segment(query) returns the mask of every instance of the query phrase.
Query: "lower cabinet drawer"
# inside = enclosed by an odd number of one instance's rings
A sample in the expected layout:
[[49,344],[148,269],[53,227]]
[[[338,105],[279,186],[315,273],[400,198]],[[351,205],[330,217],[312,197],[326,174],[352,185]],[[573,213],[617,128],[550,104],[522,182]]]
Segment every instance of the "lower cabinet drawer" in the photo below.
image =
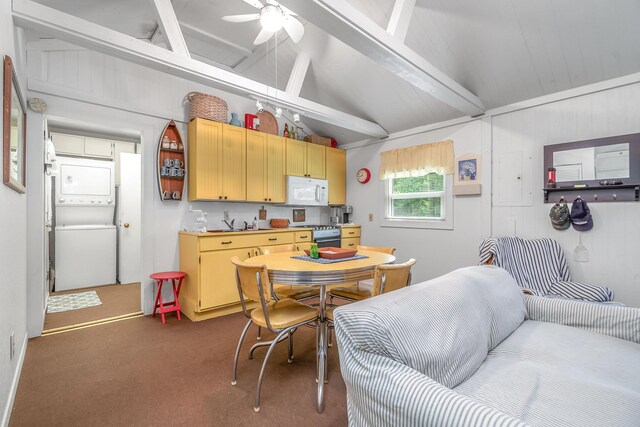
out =
[[360,237],[361,233],[361,231],[360,227],[350,227],[352,228],[347,227],[343,227],[341,231],[341,235],[343,239],[350,238]]
[[246,248],[260,246],[287,244],[293,243],[294,239],[293,232],[289,233],[248,234],[238,235],[204,237],[200,238],[200,251],[225,250],[229,249]]
[[348,249],[356,249],[357,245],[361,244],[360,243],[360,238],[356,237],[357,238],[342,238],[341,241],[341,248]]
[[294,242],[311,242],[312,240],[312,232],[310,229],[309,231],[297,232],[295,232]]

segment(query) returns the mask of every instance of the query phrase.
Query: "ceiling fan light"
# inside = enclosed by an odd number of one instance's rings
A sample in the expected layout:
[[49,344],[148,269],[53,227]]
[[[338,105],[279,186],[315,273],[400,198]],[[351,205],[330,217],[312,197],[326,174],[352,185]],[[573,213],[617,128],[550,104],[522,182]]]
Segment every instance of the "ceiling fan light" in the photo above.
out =
[[263,7],[260,13],[260,22],[263,28],[269,31],[274,32],[278,31],[283,27],[284,15],[280,8],[272,5],[268,5]]

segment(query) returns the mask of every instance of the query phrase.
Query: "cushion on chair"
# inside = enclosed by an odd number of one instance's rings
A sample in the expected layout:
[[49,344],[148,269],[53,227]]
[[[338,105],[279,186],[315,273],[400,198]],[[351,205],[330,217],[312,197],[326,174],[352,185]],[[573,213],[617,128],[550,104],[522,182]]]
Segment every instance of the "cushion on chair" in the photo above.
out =
[[640,346],[632,342],[572,327],[551,323],[527,320],[512,334],[489,353],[486,360],[470,378],[456,387],[455,391],[533,425],[594,426],[625,426],[638,425],[640,415]]
[[[282,299],[278,301],[272,301],[267,304],[267,309],[271,326],[276,329],[282,329],[294,325],[314,320],[317,316],[317,311],[316,309],[291,299]],[[256,325],[263,327],[268,327],[267,325],[262,307],[259,306],[251,312],[251,318]]]
[[346,298],[358,301],[371,297],[371,288],[367,289],[359,286],[360,285],[351,285],[353,286],[337,287],[330,290],[330,294],[333,296]]
[[407,365],[448,387],[453,387],[471,376],[486,358],[487,353],[519,326],[525,318],[525,308],[522,293],[512,277],[503,269],[492,266],[462,268],[439,278],[352,304],[336,308],[334,313],[336,328],[344,327],[362,350],[380,354]]

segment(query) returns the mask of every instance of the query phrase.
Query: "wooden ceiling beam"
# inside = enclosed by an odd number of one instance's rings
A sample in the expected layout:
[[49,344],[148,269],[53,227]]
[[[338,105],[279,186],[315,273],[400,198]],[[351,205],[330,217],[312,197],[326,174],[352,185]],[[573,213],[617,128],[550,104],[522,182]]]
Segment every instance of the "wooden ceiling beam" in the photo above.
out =
[[29,0],[13,0],[13,20],[16,26],[33,30],[49,36],[170,74],[182,78],[243,96],[277,97],[279,104],[284,108],[299,112],[311,118],[373,137],[383,137],[389,134],[378,124],[315,102],[295,96],[222,69],[121,33]]
[[398,39],[404,42],[410,23],[414,8],[415,8],[416,0],[396,0],[392,12],[387,28],[387,32]]
[[282,4],[295,12],[305,19],[374,61],[404,80],[454,108],[470,116],[475,116],[484,113],[484,106],[479,98],[433,65],[417,53],[405,45],[403,40],[396,38],[348,3],[342,0],[277,0]]
[[290,94],[295,96],[299,96],[308,68],[310,64],[311,60],[310,56],[304,52],[300,52],[296,57],[285,91]]
[[154,1],[156,13],[158,17],[158,24],[166,38],[170,50],[178,54],[190,57],[189,51],[183,36],[179,23],[172,5],[171,0],[152,0]]

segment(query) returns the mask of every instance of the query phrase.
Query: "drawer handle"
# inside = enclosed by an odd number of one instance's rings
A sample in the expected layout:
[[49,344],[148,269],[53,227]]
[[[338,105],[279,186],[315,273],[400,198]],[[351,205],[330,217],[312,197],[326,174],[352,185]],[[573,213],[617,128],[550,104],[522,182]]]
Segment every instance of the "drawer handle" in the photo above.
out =
[[354,233],[355,232],[350,232],[347,234],[353,235]]
[[224,245],[231,244],[232,242],[233,241],[228,241],[224,242],[224,241],[220,243]]
[[348,245],[350,246],[354,246],[354,244],[352,243],[350,244]]
[[270,238],[267,240],[272,241],[277,241],[277,238]]
[[304,236],[300,236],[301,239],[308,238],[308,236],[306,235]]

